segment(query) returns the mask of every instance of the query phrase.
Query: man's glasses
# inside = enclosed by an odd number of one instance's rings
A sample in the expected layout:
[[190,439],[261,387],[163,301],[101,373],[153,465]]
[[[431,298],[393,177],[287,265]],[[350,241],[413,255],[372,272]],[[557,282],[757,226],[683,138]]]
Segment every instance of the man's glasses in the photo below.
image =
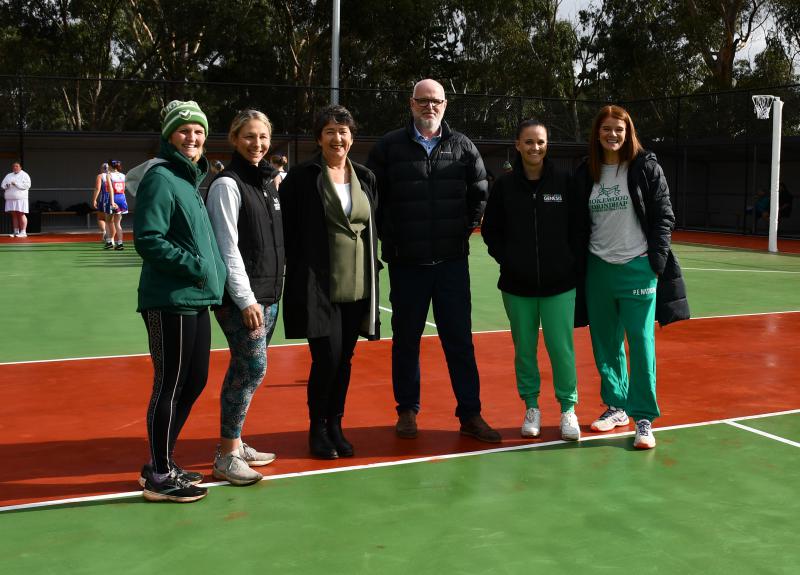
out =
[[436,108],[440,107],[446,101],[442,99],[418,98],[412,98],[416,105],[423,108],[427,108],[429,106]]

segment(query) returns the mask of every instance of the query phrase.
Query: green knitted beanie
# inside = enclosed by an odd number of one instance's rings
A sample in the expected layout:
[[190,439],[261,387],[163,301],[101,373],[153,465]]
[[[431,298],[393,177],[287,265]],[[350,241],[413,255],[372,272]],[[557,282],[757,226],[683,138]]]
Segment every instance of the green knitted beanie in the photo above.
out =
[[161,115],[163,119],[161,135],[167,140],[171,135],[179,126],[190,123],[196,123],[203,126],[207,137],[209,132],[207,117],[195,101],[187,101],[173,100],[166,105],[161,111]]

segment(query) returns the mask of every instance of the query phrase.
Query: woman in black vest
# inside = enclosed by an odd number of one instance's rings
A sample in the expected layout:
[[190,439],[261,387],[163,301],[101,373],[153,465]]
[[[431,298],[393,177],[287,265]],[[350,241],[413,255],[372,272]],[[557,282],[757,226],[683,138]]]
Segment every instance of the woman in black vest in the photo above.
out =
[[231,358],[221,391],[221,437],[213,468],[213,476],[236,485],[248,485],[259,481],[263,476],[250,467],[267,465],[275,459],[275,454],[256,451],[241,440],[242,427],[253,395],[265,376],[267,364],[267,347],[274,331],[282,288],[284,265],[283,233],[279,198],[273,182],[274,172],[265,158],[270,146],[271,125],[266,115],[256,110],[245,110],[234,118],[229,133],[229,140],[234,149],[230,162],[211,184],[207,200],[207,206],[212,225],[228,274],[222,305],[215,310],[215,315],[229,343]]
[[314,133],[321,151],[310,160],[291,169],[280,188],[280,194],[283,210],[286,253],[286,287],[283,314],[287,338],[308,338],[312,359],[308,388],[308,402],[310,417],[309,447],[313,456],[325,459],[353,456],[353,447],[343,435],[341,424],[350,377],[352,356],[359,334],[370,340],[379,338],[378,307],[378,269],[374,203],[375,177],[370,170],[348,159],[347,155],[353,141],[354,120],[349,111],[338,105],[325,108],[315,120]]

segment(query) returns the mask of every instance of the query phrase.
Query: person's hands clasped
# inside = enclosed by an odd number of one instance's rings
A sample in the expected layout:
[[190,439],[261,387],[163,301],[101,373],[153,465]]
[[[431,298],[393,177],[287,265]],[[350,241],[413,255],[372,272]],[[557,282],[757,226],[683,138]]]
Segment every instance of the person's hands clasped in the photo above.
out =
[[244,325],[251,331],[255,330],[264,325],[264,318],[262,306],[257,303],[249,306],[241,311]]

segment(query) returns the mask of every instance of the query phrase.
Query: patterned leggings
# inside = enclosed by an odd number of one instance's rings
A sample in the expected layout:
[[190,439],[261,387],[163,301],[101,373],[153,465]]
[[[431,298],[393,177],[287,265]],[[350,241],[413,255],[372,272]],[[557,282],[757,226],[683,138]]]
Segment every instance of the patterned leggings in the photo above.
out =
[[246,415],[255,392],[262,382],[267,370],[267,348],[273,334],[278,314],[278,303],[262,307],[264,314],[264,325],[251,332],[244,324],[240,310],[233,303],[227,303],[215,310],[215,316],[228,342],[231,355],[229,366],[225,376],[221,392],[221,437],[228,439],[238,439],[241,435]]

